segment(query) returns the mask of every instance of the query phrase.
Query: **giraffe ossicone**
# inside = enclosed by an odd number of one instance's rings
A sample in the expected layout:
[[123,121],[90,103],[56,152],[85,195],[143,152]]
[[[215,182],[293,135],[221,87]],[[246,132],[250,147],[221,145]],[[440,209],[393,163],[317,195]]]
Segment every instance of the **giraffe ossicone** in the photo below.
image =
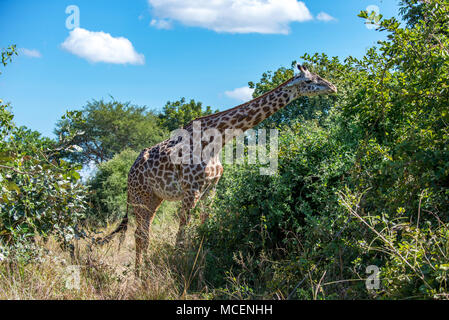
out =
[[[182,134],[168,139],[152,147],[144,149],[139,155],[129,171],[128,180],[128,204],[134,211],[137,225],[135,233],[136,249],[136,268],[137,272],[141,263],[142,254],[146,251],[149,241],[149,229],[157,210],[163,201],[183,201],[179,215],[180,223],[176,242],[179,246],[184,240],[185,228],[189,220],[191,211],[205,194],[215,187],[223,173],[223,169],[219,157],[220,150],[234,138],[232,132],[236,135],[252,128],[296,99],[302,96],[322,95],[336,93],[337,89],[333,84],[308,70],[304,66],[298,65],[299,73],[274,89],[248,102],[227,110],[203,117],[197,118],[182,128]],[[109,240],[113,234],[126,230],[128,212],[119,226],[112,234],[105,238]],[[198,136],[198,127],[201,128]]]

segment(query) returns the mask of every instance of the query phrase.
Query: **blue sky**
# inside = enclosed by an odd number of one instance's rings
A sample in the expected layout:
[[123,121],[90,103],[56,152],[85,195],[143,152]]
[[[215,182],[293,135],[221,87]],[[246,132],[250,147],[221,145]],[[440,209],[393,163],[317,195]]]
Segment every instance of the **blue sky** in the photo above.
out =
[[[192,98],[221,111],[241,103],[250,93],[247,87],[248,81],[258,81],[262,73],[283,66],[287,67],[305,53],[324,52],[331,56],[345,57],[351,55],[359,57],[385,35],[367,28],[357,14],[371,4],[377,6],[386,18],[397,14],[397,2],[393,0],[311,0],[307,1],[285,0],[138,0],[134,1],[100,0],[91,1],[77,0],[66,1],[0,0],[0,49],[16,43],[20,54],[0,74],[0,99],[11,103],[16,124],[26,126],[51,137],[56,121],[69,109],[79,109],[89,100],[113,97],[118,100],[146,106],[150,109],[160,110],[168,100],[173,101],[181,97]],[[66,28],[66,7],[74,4],[80,9],[80,29],[70,30]]]

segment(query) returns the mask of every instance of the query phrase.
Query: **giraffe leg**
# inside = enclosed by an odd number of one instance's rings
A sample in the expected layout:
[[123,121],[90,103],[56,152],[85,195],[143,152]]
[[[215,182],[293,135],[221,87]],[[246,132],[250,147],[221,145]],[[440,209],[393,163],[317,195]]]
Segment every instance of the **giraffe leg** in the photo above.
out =
[[135,232],[136,254],[136,275],[140,276],[140,272],[142,260],[142,253],[145,257],[149,242],[149,230],[154,217],[157,210],[161,204],[163,200],[155,195],[156,194],[150,193],[152,194],[147,194],[133,203],[136,220],[137,227]]
[[179,247],[184,244],[185,236],[185,228],[190,220],[190,216],[191,212],[195,207],[201,195],[199,191],[193,191],[195,192],[190,192],[185,195],[182,201],[182,206],[180,212],[180,222],[176,240],[176,246]]

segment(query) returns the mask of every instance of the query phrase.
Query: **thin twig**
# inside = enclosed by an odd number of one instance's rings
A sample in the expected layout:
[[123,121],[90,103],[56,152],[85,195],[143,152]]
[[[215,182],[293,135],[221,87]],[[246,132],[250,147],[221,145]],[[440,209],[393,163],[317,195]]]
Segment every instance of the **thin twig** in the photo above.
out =
[[20,174],[27,175],[25,174],[29,175],[33,175],[37,173],[35,172],[29,172],[21,171],[13,167],[2,165],[0,165],[0,169],[1,168],[13,171]]

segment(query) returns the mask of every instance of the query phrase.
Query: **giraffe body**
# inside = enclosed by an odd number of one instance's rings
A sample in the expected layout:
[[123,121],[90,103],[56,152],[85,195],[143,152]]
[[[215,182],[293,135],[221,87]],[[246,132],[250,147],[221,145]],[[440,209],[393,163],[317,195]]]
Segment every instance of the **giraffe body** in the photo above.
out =
[[189,219],[189,213],[206,192],[215,187],[223,172],[223,168],[218,157],[213,157],[209,161],[196,164],[175,164],[170,161],[170,156],[176,144],[172,139],[168,139],[150,148],[144,149],[140,154],[131,168],[128,177],[129,202],[133,208],[136,216],[137,228],[135,233],[136,243],[136,266],[138,267],[141,263],[142,254],[148,246],[148,236],[149,228],[160,205],[164,200],[171,201],[183,201],[180,216],[180,225],[177,239],[177,243],[181,243],[184,235],[184,229]]
[[[191,211],[204,194],[215,187],[224,171],[220,162],[217,150],[211,157],[194,162],[193,149],[194,140],[190,146],[190,162],[176,164],[171,160],[171,156],[178,151],[177,147],[181,139],[172,137],[150,148],[144,149],[137,158],[130,170],[128,177],[128,203],[133,209],[136,219],[137,226],[135,234],[136,244],[136,269],[138,273],[142,255],[148,247],[148,232],[157,210],[164,200],[173,201],[182,201],[179,217],[180,221],[177,241],[179,245],[183,240],[185,227],[188,222]],[[193,134],[193,138],[199,140],[202,148],[206,148],[212,141],[195,136],[194,129],[195,123],[200,125],[203,132],[213,128],[221,136],[220,147],[224,146],[229,141],[229,137],[225,134],[227,130],[243,132],[255,126],[300,96],[308,96],[335,93],[337,89],[329,82],[315,74],[310,73],[306,68],[298,65],[300,74],[287,81],[269,92],[246,103],[225,111],[196,119],[184,127],[187,132]],[[127,215],[119,227],[109,236],[120,231],[126,230]]]
[[207,162],[202,162],[198,164],[175,164],[170,162],[170,154],[174,152],[172,140],[166,140],[150,148],[144,149],[140,154],[131,168],[128,177],[128,186],[131,194],[135,197],[142,197],[142,193],[152,193],[163,200],[174,201],[182,200],[187,193],[192,190],[196,190],[202,194],[222,175],[223,168],[219,160],[218,156],[211,159]]

